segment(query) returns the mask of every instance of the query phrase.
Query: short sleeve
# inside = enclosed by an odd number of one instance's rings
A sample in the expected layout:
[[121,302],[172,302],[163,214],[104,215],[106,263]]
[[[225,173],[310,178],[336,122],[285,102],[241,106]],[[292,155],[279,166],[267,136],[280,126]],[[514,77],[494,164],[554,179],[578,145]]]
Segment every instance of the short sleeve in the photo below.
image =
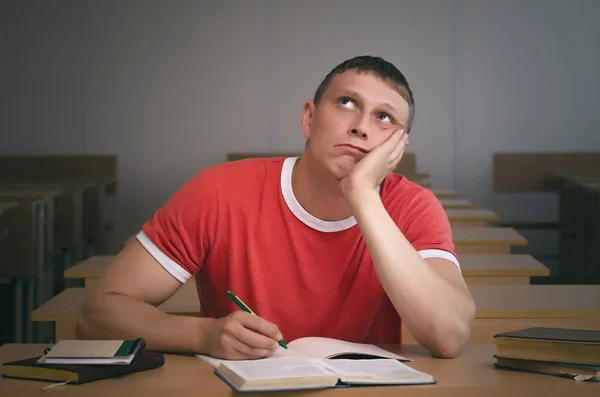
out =
[[441,258],[446,259],[452,262],[460,269],[460,265],[456,254],[452,236],[452,229],[446,213],[440,202],[430,190],[424,189],[414,197],[405,218],[404,227],[404,233],[413,246],[424,259],[431,258]]
[[153,215],[143,226],[137,237],[140,242],[155,259],[174,277],[183,284],[188,280],[202,267],[215,235],[218,204],[214,178],[208,169],[200,172],[183,186],[159,209]]

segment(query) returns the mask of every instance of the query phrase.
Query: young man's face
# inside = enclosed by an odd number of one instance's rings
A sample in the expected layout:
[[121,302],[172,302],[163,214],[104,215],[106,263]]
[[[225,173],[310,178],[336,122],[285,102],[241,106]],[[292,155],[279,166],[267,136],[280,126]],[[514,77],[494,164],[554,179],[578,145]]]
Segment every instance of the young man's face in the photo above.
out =
[[332,175],[339,180],[345,177],[352,169],[367,153],[387,140],[396,129],[398,125],[403,127],[407,124],[409,115],[409,106],[406,100],[387,82],[370,73],[359,73],[353,69],[333,77],[317,107],[311,102],[306,103],[302,112],[302,134],[310,141],[307,148]]

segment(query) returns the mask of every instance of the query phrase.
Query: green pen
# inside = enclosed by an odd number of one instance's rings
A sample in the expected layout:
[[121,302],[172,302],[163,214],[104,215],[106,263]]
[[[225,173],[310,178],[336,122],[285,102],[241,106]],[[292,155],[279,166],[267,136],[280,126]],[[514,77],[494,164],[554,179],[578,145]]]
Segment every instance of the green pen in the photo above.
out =
[[[242,310],[247,312],[253,315],[256,315],[245,303],[232,292],[228,290],[227,293],[228,297]],[[278,341],[278,344],[285,349],[289,348],[288,347],[282,339]]]

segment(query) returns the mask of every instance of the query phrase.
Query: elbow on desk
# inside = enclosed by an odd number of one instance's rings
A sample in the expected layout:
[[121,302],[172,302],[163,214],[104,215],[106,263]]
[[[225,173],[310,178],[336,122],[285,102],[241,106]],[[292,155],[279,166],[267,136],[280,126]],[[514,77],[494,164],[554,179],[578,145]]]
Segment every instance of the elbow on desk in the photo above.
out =
[[435,357],[449,359],[459,356],[461,351],[465,344],[467,344],[470,338],[472,326],[475,315],[475,307],[473,304],[470,315],[460,321],[456,321],[452,327],[442,327],[432,330],[431,333],[427,339],[427,343],[423,344]]

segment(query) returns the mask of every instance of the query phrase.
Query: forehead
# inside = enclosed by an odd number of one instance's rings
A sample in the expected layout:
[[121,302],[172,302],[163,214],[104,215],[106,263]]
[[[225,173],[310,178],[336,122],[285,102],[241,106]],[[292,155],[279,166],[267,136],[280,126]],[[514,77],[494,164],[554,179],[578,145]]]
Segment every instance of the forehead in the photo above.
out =
[[408,103],[397,90],[392,82],[383,79],[371,72],[359,72],[355,70],[348,70],[333,77],[324,95],[336,95],[344,91],[350,91],[355,92],[361,96],[363,100],[374,106],[385,103],[390,105],[402,116],[407,118],[409,113],[409,107]]

